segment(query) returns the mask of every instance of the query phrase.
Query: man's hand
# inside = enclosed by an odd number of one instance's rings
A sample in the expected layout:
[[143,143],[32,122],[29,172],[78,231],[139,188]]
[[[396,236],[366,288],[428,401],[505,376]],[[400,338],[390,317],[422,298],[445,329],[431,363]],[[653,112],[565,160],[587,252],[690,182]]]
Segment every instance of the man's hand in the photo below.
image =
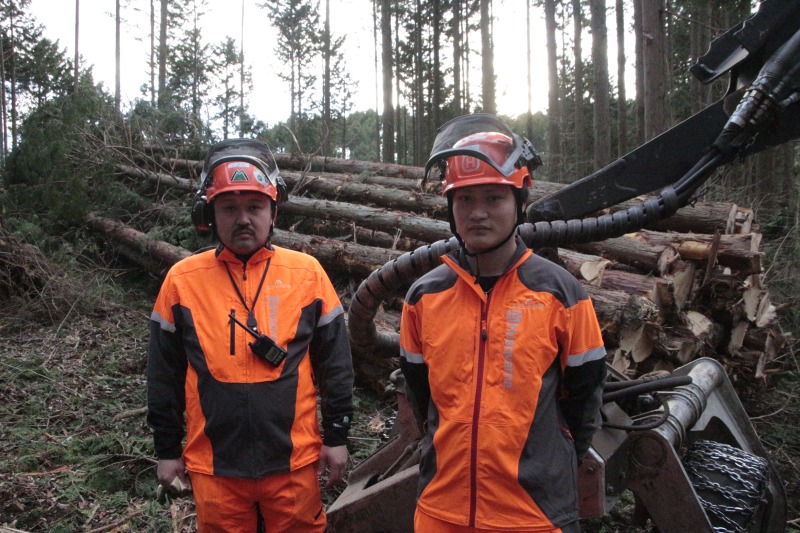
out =
[[338,484],[343,483],[349,458],[349,453],[345,445],[340,446],[330,447],[323,445],[320,452],[318,468],[318,475],[323,475],[327,469],[329,473],[325,486],[326,489]]
[[159,460],[157,464],[157,478],[160,485],[164,489],[170,494],[174,496],[186,494],[192,491],[191,481],[186,472],[184,462],[182,458],[170,459]]

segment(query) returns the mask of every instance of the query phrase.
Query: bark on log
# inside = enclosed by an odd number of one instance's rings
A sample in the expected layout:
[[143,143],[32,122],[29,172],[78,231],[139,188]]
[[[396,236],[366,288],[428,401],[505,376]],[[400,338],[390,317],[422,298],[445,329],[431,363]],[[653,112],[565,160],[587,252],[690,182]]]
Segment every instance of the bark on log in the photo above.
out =
[[[421,180],[425,171],[423,167],[345,159],[316,156],[308,156],[297,153],[286,153],[274,152],[274,157],[280,170],[291,169],[298,171],[312,171],[345,174],[359,174],[368,173],[382,176],[413,180]],[[191,169],[199,175],[203,165],[202,161],[177,158],[161,157],[162,162],[170,167]]]
[[653,273],[660,276],[668,272],[670,265],[679,258],[678,254],[671,246],[663,244],[658,245],[644,242],[630,236],[624,236],[607,240],[575,245],[571,247],[578,251],[603,257],[634,268],[643,273]]
[[310,236],[276,229],[272,242],[277,245],[306,253],[317,258],[326,270],[364,277],[387,262],[401,255],[403,251],[385,249],[328,239],[317,236]]
[[[312,167],[313,173],[308,173],[303,167],[285,167],[282,163],[281,158],[275,157],[282,175],[288,174],[296,178],[301,178],[306,175],[327,179],[357,183],[369,184],[408,190],[420,190],[421,179],[412,177],[402,177],[394,175],[377,175],[370,173],[349,174],[345,173],[340,173],[330,169],[323,171]],[[171,158],[163,158],[159,161],[169,169],[186,171],[196,179],[202,171],[202,161]],[[293,168],[294,172],[289,172],[286,168]]]
[[119,247],[120,252],[127,258],[140,264],[152,272],[162,276],[176,262],[192,254],[189,251],[162,241],[150,239],[145,234],[114,220],[97,216],[90,213],[86,219],[90,227],[104,235],[107,239],[116,243]]
[[[696,202],[680,209],[674,214],[668,218],[649,225],[647,229],[658,231],[672,231],[684,233],[698,233],[713,234],[718,230],[725,234],[749,233],[757,230],[757,226],[754,221],[753,211],[733,203],[721,202]],[[619,211],[641,203],[641,199],[625,202],[613,207],[611,211]]]
[[445,198],[422,193],[421,191],[405,190],[347,181],[326,179],[311,175],[302,175],[295,173],[283,172],[282,176],[290,189],[306,190],[321,195],[326,199],[333,200],[341,199],[361,204],[370,203],[377,206],[417,213],[425,213],[438,218],[447,218],[447,204]]
[[708,261],[715,258],[720,265],[732,268],[740,274],[745,276],[761,272],[761,254],[758,250],[761,242],[761,234],[751,233],[719,236],[719,246],[715,248],[715,235],[697,234],[689,234],[640,230],[634,236],[654,246],[672,246],[684,259],[696,261]]
[[348,242],[393,250],[410,251],[427,244],[429,242],[409,238],[403,235],[401,230],[396,230],[394,234],[362,227],[354,222],[344,222],[340,224],[332,224],[326,221],[317,219],[308,219],[292,225],[292,229],[299,228],[311,230],[301,232],[308,233],[339,241]]
[[190,191],[195,191],[198,185],[191,180],[164,173],[154,172],[127,165],[119,164],[115,166],[116,170],[122,174],[134,177],[147,179],[157,184],[164,184],[171,187],[176,187],[183,190]]
[[[340,198],[358,203],[367,201],[379,206],[426,214],[439,219],[447,219],[447,204],[445,198],[421,191],[419,178],[412,179],[382,175],[372,176],[350,176],[332,173],[328,174],[282,171],[282,175],[292,193],[300,195],[307,191],[324,196],[329,199]],[[753,222],[752,210],[743,209],[732,203],[708,203],[698,202],[681,209],[671,217],[655,224],[651,229],[666,231],[712,233],[719,228],[729,234],[750,232]],[[119,170],[128,174],[166,183],[177,182],[185,190],[196,191],[197,182],[160,173],[149,173],[136,168],[119,165]],[[529,201],[538,200],[561,189],[566,185],[539,181],[533,181]],[[202,168],[202,162],[189,160],[165,159],[172,169],[182,167],[192,169],[192,176]],[[636,199],[622,204],[618,208],[624,208],[639,203]]]
[[[682,209],[675,215],[652,228],[614,239],[559,250],[560,260],[580,280],[594,302],[610,358],[618,369],[633,376],[652,369],[672,369],[699,356],[729,353],[731,369],[764,377],[768,361],[777,354],[785,340],[770,328],[776,312],[761,278],[760,239],[751,211],[730,203],[697,203]],[[438,219],[446,217],[446,199],[420,190],[417,177],[388,177],[388,166],[367,168],[351,162],[322,167],[319,161],[299,158],[296,162],[278,161],[287,184],[293,190],[288,203],[281,205],[281,214],[294,216],[292,228],[338,236],[328,239],[277,229],[273,243],[315,255],[327,269],[348,274],[356,280],[403,253],[397,246],[396,230],[410,242],[431,242],[450,237],[449,224]],[[392,357],[380,359],[354,354],[362,375],[383,384],[398,362]],[[188,179],[123,167],[120,171],[193,192],[197,184]],[[397,333],[397,297],[389,298],[375,323],[383,330]],[[535,181],[531,199],[542,198],[564,186]],[[200,162],[185,161],[186,166],[196,171]],[[310,169],[338,170],[341,174],[303,170]],[[179,160],[167,160],[172,168],[179,169]],[[379,246],[363,246],[365,241]],[[429,217],[409,214],[428,213]]]
[[[378,267],[402,254],[402,252],[366,246],[294,233],[276,229],[272,240],[276,245],[307,253],[314,256],[329,270],[360,276],[366,276]],[[145,234],[120,222],[90,214],[87,218],[87,223],[94,229],[107,236],[110,240],[123,247],[122,250],[128,258],[141,264],[155,273],[163,276],[168,268],[181,259],[189,256],[192,252],[162,241],[151,239]]]
[[443,239],[449,239],[452,235],[448,223],[434,219],[410,215],[406,212],[394,211],[389,211],[383,208],[368,207],[364,205],[326,200],[318,200],[299,197],[292,197],[278,208],[282,211],[292,214],[329,220],[343,220],[355,223],[367,228],[392,233],[399,230],[403,236],[428,242],[433,242]]

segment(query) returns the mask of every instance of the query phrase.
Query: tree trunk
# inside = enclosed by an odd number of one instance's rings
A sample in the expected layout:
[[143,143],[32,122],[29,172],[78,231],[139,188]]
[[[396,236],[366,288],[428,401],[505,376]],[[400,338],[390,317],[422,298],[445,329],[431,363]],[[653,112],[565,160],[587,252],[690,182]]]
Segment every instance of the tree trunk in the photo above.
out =
[[392,2],[388,0],[382,0],[381,11],[382,60],[383,98],[383,142],[382,161],[388,163],[395,163],[395,147],[394,143],[395,133],[393,98],[393,90],[392,86],[393,78],[392,20]]
[[158,60],[158,107],[163,110],[167,105],[166,85],[167,47],[167,42],[168,8],[169,0],[161,0],[160,25],[160,34]]
[[626,74],[625,59],[625,31],[624,0],[616,0],[617,57],[617,81],[618,87],[617,110],[618,130],[617,157],[623,157],[627,152],[627,106],[625,76]]
[[331,156],[331,136],[332,128],[331,105],[331,57],[332,53],[331,46],[330,13],[330,0],[325,0],[325,17],[323,35],[323,59],[324,63],[323,80],[322,109],[322,118],[321,116],[322,128],[321,134],[322,142],[322,156]]
[[145,234],[127,226],[118,221],[89,214],[86,220],[90,227],[106,236],[107,240],[116,244],[123,256],[143,266],[148,270],[162,277],[173,264],[191,255],[189,251],[162,241],[153,240],[149,238]]
[[644,78],[644,35],[642,25],[642,2],[648,0],[633,0],[634,12],[635,62],[635,82],[636,94],[635,101],[636,123],[636,139],[637,145],[642,145],[646,142],[645,125]]
[[74,67],[74,80],[73,93],[77,94],[79,89],[80,81],[79,77],[80,75],[80,65],[79,42],[79,31],[80,9],[80,4],[79,0],[75,0],[75,39],[74,44],[75,44]]
[[375,107],[376,117],[375,124],[376,160],[382,160],[381,155],[381,122],[378,110],[380,109],[379,104],[379,94],[378,85],[379,81],[378,50],[378,4],[379,0],[372,0],[373,16],[373,36],[374,58],[375,90]]
[[17,79],[16,75],[17,61],[17,48],[14,10],[12,8],[9,13],[10,54],[9,54],[11,71],[10,73],[11,81],[10,85],[11,93],[11,136],[12,142],[11,147],[12,151],[16,149],[17,145],[17,112]]
[[[0,165],[5,164],[5,156],[8,150],[8,140],[7,136],[8,126],[7,116],[6,83],[0,83],[0,131],[3,133],[0,133]],[[0,40],[0,80],[6,80],[5,60],[6,62],[5,44]]]
[[587,158],[589,153],[584,111],[584,73],[582,53],[582,38],[583,16],[581,0],[572,0],[573,20],[573,55],[575,84],[574,105],[574,119],[575,153],[576,175],[580,177],[586,176],[592,172],[592,168]]
[[666,74],[665,35],[663,15],[663,0],[641,0],[642,10],[643,54],[644,80],[645,130],[646,140],[650,140],[663,132],[667,126],[666,119]]
[[[301,194],[306,190],[333,198],[343,198],[353,201],[368,201],[380,206],[426,214],[440,219],[446,216],[446,199],[422,193],[419,182],[424,169],[417,167],[328,158],[278,153],[275,158],[292,194]],[[647,227],[653,230],[712,234],[717,231],[727,234],[739,234],[757,231],[752,210],[727,202],[698,202],[679,209],[674,215]],[[195,189],[203,161],[163,158],[161,164],[172,171],[188,170],[191,179],[182,181],[187,191]],[[175,183],[182,179],[166,174],[154,174],[135,167],[118,165],[119,172],[166,183]],[[564,185],[537,180],[532,183],[529,201],[539,200],[562,189]],[[615,206],[613,210],[624,209],[642,203],[640,198]],[[319,172],[314,176],[307,173],[309,167]],[[292,172],[285,169],[300,169],[302,172]]]
[[[245,0],[242,0],[241,9],[240,37],[239,72],[239,118],[239,133],[240,137],[244,137],[245,107],[245,68],[244,45],[245,33],[244,29],[245,25]],[[326,0],[326,14],[329,9],[328,0]],[[326,116],[330,117],[330,112]],[[328,136],[330,136],[330,131],[328,131]],[[325,139],[330,142],[328,137]]]
[[461,0],[453,0],[452,5],[452,24],[451,29],[453,44],[453,105],[455,116],[463,114],[463,109],[461,85],[462,84],[461,75],[461,63],[463,59],[461,25],[461,14],[462,4]]
[[155,70],[156,62],[155,33],[155,0],[150,0],[150,60],[149,64],[150,76],[150,100],[151,106],[155,106],[156,102]]
[[594,76],[594,167],[598,169],[602,168],[611,161],[610,135],[610,117],[608,67],[608,47],[606,17],[606,0],[590,0],[592,39],[592,57]]
[[121,111],[121,25],[120,0],[115,0],[115,101],[115,108],[118,113]]
[[[592,300],[603,331],[609,359],[616,369],[633,377],[652,370],[668,370],[700,356],[722,357],[730,369],[763,377],[764,367],[785,340],[773,327],[776,311],[761,275],[760,235],[753,231],[752,212],[730,204],[699,203],[681,210],[713,229],[708,233],[682,233],[642,230],[622,237],[558,250],[560,262],[579,280]],[[338,175],[307,172],[310,160],[298,154],[279,154],[281,169],[289,168],[288,162],[306,170],[281,172],[293,193],[281,208],[273,243],[315,255],[326,268],[352,283],[382,269],[381,279],[392,281],[414,261],[436,262],[418,250],[435,241],[438,250],[450,233],[447,223],[438,219],[447,209],[443,197],[417,191],[414,178],[392,178],[361,172]],[[346,290],[341,299],[353,324],[363,320],[371,297],[384,307],[372,323],[381,340],[374,346],[364,342],[362,332],[350,330],[358,374],[376,379],[396,368],[398,303],[402,295],[388,288],[372,287],[368,296],[353,297]],[[196,188],[196,180],[121,167],[127,173],[136,173],[161,185],[155,195],[163,197],[163,186],[176,186],[193,193]],[[149,242],[142,234],[125,232],[129,242],[121,250],[135,260],[135,255],[159,257],[160,247]],[[195,179],[200,161],[164,160],[160,163],[173,169],[186,168]],[[163,258],[148,261],[159,274],[170,260],[181,257],[168,247]],[[536,181],[532,196],[543,196],[561,188],[556,184]],[[318,164],[340,164],[327,158],[317,158]],[[425,208],[431,210],[428,216],[415,215]],[[402,250],[414,250],[401,259]]]
[[[423,164],[424,152],[422,145],[423,120],[424,114],[423,69],[424,60],[423,59],[422,41],[421,30],[414,32],[414,76],[412,81],[414,89],[414,107],[415,111],[414,122],[414,164]],[[417,28],[422,28],[422,6],[420,0],[416,0],[414,18]]]
[[492,19],[491,0],[480,0],[480,21],[481,43],[482,65],[482,94],[483,112],[494,114],[497,112],[496,106],[495,83],[492,26]]
[[561,145],[561,121],[560,94],[558,80],[558,56],[556,38],[556,0],[545,0],[544,4],[545,10],[548,74],[548,134],[547,138],[548,146],[548,153],[546,159],[547,174],[551,180],[558,182],[563,181],[563,155]]
[[526,128],[527,138],[529,139],[533,138],[533,126],[532,103],[532,74],[531,25],[530,1],[526,0],[526,32],[527,82],[527,107]]

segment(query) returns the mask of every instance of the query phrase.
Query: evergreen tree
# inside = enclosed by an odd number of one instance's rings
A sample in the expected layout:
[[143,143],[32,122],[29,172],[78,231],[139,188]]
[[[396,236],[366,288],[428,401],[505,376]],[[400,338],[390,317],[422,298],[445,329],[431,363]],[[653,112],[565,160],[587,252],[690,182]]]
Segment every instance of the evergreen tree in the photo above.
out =
[[313,95],[312,90],[316,81],[315,70],[315,62],[319,55],[320,36],[319,5],[315,0],[272,0],[257,5],[268,8],[271,23],[277,28],[280,35],[276,45],[275,51],[285,68],[278,73],[279,78],[290,84],[290,108],[289,127],[297,133],[304,114],[313,106]]
[[170,27],[188,28],[180,34],[182,38],[178,40],[170,46],[171,53],[167,59],[168,71],[166,94],[171,112],[170,129],[179,136],[195,142],[207,137],[207,128],[208,116],[204,117],[202,112],[208,103],[207,99],[210,88],[210,45],[204,41],[201,29],[201,20],[205,13],[206,0],[173,0],[170,11]]
[[238,84],[241,72],[241,54],[236,49],[236,42],[229,36],[226,40],[213,48],[213,68],[217,91],[214,101],[217,111],[214,117],[217,121],[221,121],[222,139],[228,139],[235,126],[237,119],[241,116],[242,112],[239,105],[240,101],[239,85]]

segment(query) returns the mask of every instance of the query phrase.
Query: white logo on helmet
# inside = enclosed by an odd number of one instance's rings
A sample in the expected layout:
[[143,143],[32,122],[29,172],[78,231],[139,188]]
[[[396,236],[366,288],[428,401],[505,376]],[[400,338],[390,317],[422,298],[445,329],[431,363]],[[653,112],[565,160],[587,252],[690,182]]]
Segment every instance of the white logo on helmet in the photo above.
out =
[[459,164],[459,168],[460,174],[475,174],[479,172],[482,162],[481,160],[475,157],[466,155],[458,156]]

